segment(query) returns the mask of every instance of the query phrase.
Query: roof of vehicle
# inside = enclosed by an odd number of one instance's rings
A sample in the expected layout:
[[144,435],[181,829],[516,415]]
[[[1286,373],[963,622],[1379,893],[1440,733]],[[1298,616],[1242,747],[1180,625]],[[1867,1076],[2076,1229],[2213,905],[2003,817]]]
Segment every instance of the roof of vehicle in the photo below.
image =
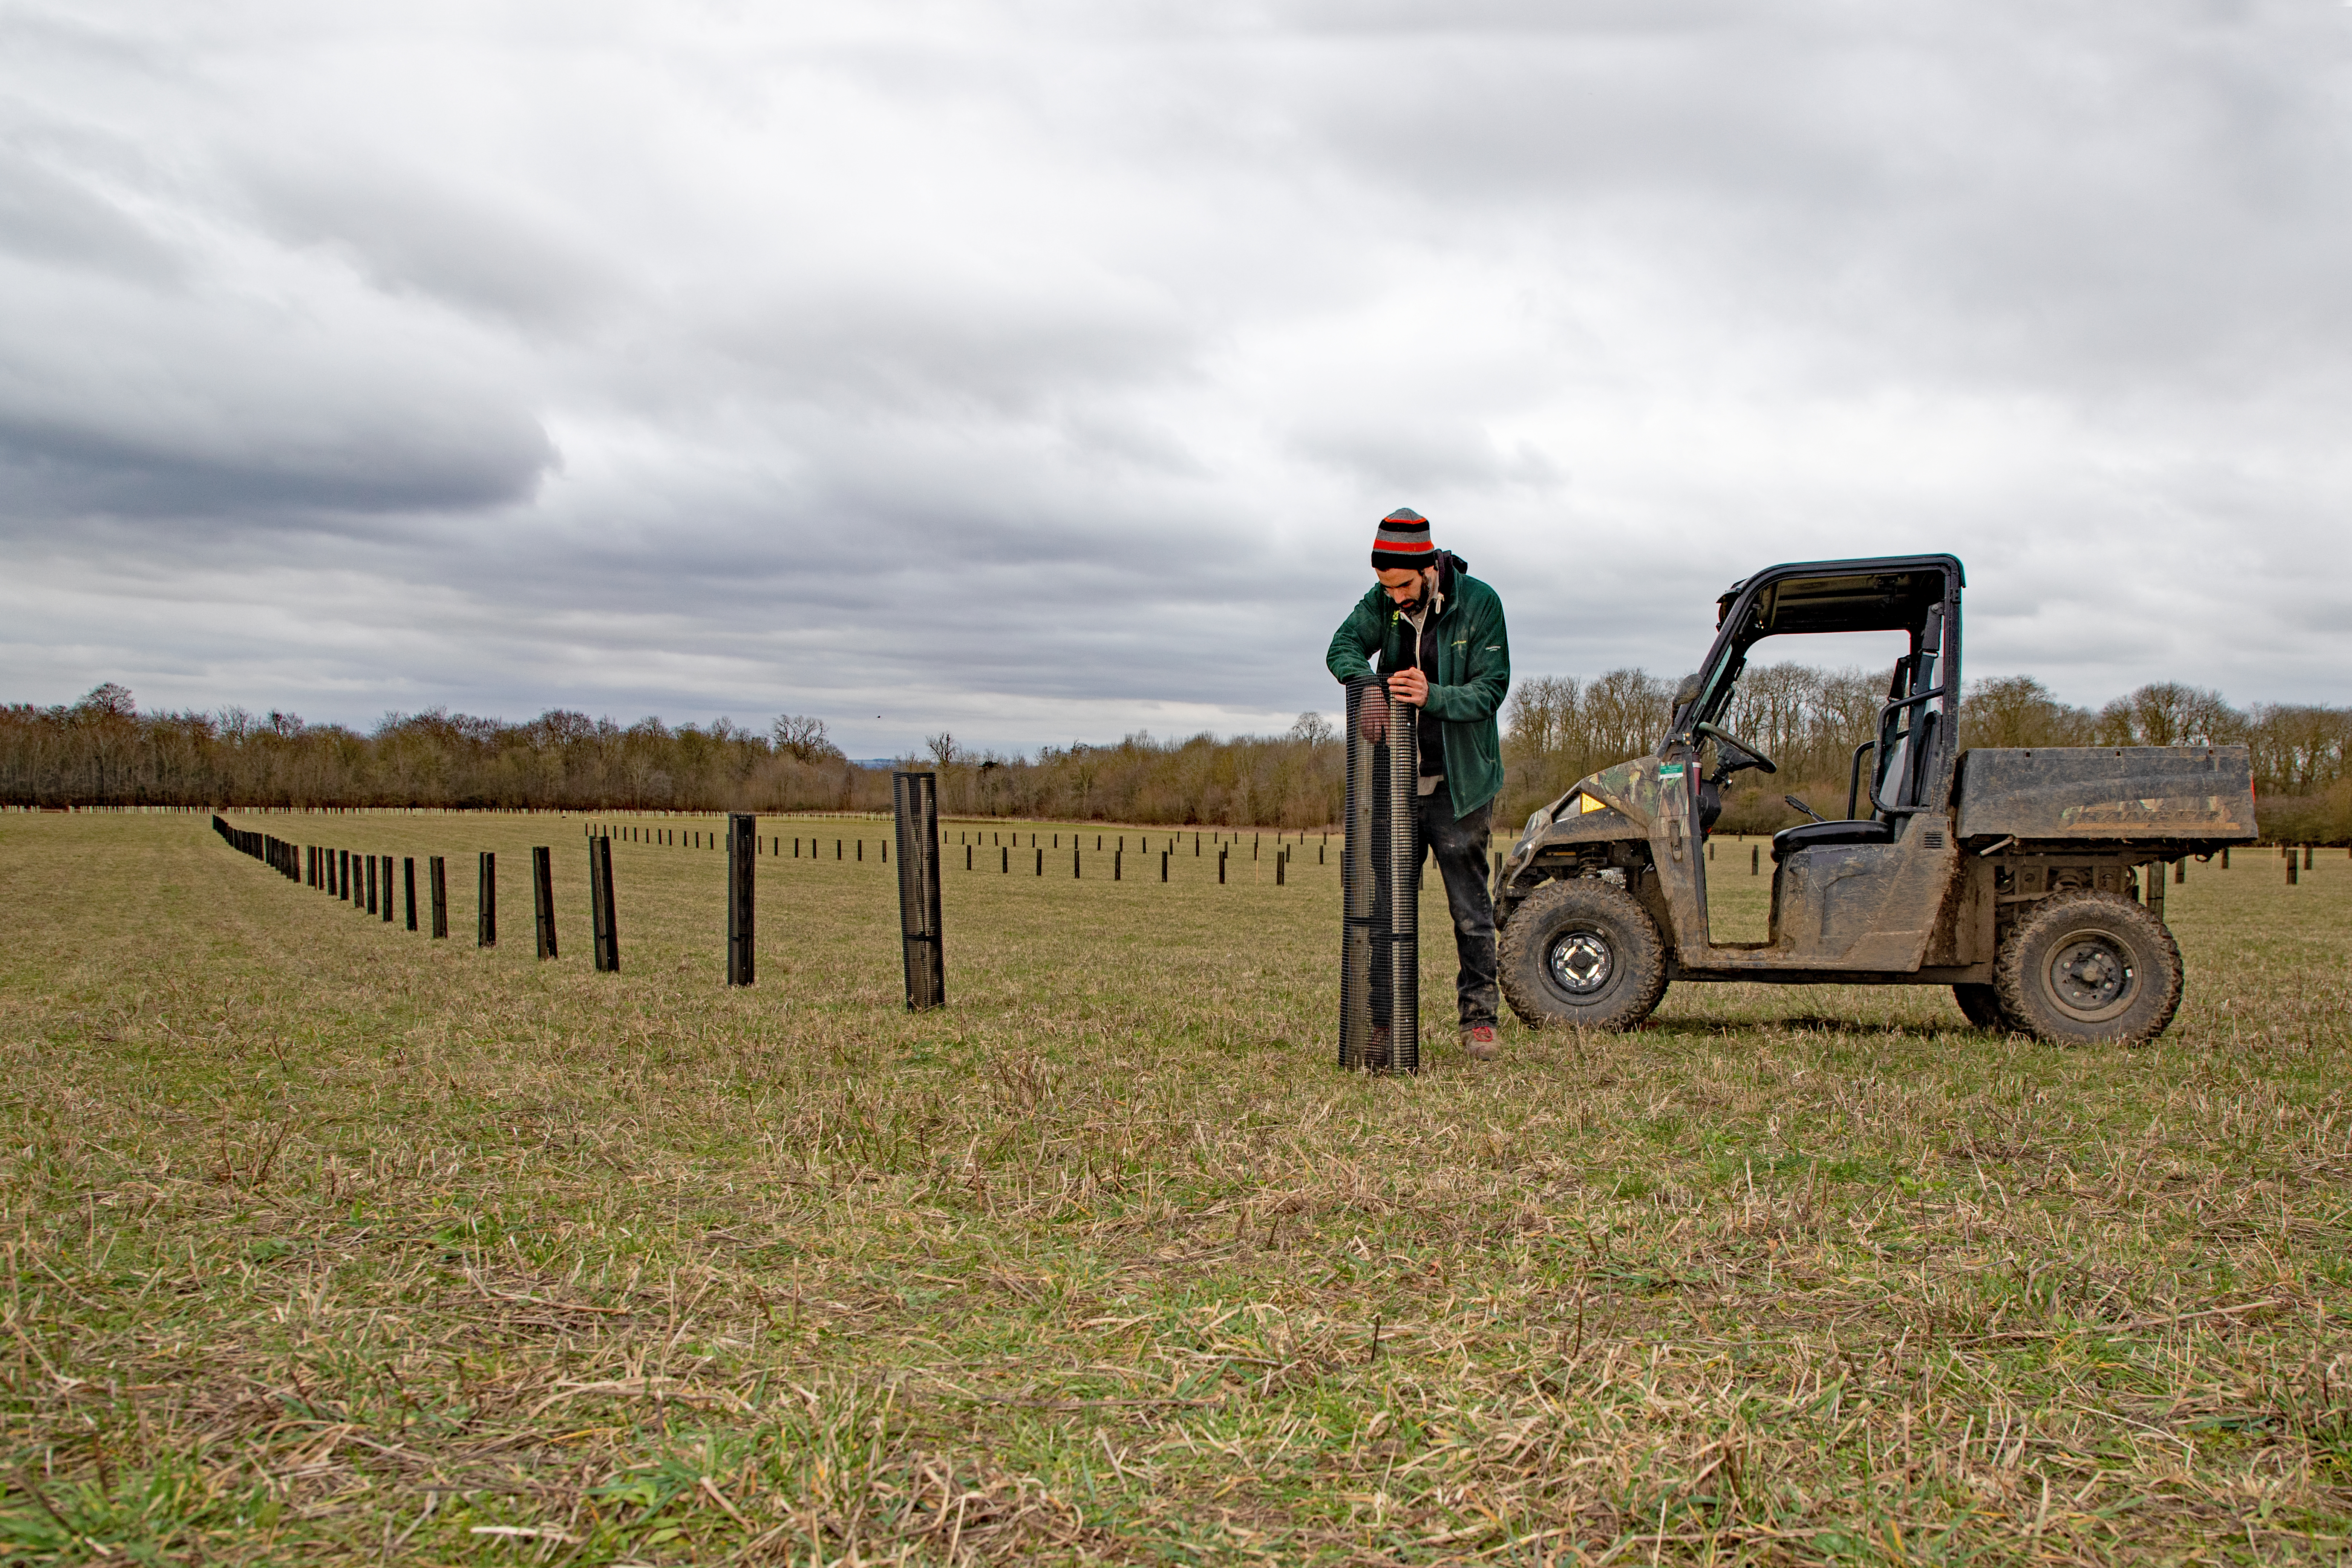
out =
[[1718,600],[1718,627],[1743,600],[1754,608],[1748,629],[1754,637],[1791,633],[1900,629],[1915,626],[1927,605],[1942,601],[1965,584],[1964,568],[1956,556],[1942,553],[1780,563],[1734,584]]

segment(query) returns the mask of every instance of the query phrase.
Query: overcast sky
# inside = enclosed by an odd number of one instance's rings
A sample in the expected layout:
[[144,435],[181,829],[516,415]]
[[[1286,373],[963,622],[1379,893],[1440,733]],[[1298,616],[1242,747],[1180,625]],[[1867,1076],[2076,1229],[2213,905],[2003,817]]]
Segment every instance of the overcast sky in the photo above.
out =
[[2161,678],[2219,686],[2232,700],[2352,700],[2345,544],[2352,455],[2352,9],[2340,0],[1884,5],[1848,0],[1507,4],[504,5],[0,4],[0,700],[59,701],[111,678],[150,707],[235,703],[357,723],[433,705],[524,719],[549,706],[681,721],[820,714],[853,756],[891,754],[941,729],[984,746],[1283,728],[1299,710],[1337,708],[1322,649],[1358,593],[1376,519],[1410,504],[1505,597],[1518,675],[1690,668],[1727,583],[1776,560],[1949,549],[1968,563],[1969,675],[2032,671],[2085,705]]

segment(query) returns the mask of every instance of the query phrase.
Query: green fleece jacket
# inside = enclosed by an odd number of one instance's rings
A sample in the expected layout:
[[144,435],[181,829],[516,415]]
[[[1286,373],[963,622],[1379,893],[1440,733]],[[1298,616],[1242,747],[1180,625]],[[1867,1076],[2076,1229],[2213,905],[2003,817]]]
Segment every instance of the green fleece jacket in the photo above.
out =
[[[1497,718],[1509,687],[1509,659],[1505,618],[1499,597],[1488,584],[1468,575],[1461,559],[1447,553],[1440,565],[1443,606],[1437,617],[1437,668],[1424,672],[1431,682],[1425,712],[1442,721],[1444,768],[1458,817],[1490,803],[1503,781]],[[1330,640],[1326,665],[1341,682],[1374,672],[1367,657],[1379,651],[1379,674],[1391,673],[1412,665],[1414,636],[1412,624],[1397,612],[1384,590],[1376,585],[1356,605]]]

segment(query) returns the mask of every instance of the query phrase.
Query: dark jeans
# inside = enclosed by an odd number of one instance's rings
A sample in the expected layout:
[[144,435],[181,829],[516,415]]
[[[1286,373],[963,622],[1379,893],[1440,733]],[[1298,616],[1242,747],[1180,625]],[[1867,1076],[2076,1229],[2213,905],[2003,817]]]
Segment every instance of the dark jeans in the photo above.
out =
[[1492,801],[1457,819],[1446,783],[1441,783],[1430,795],[1417,797],[1416,812],[1422,841],[1435,858],[1444,881],[1454,931],[1459,967],[1456,984],[1458,1016],[1461,1027],[1495,1024],[1497,1016],[1496,942],[1487,861]]

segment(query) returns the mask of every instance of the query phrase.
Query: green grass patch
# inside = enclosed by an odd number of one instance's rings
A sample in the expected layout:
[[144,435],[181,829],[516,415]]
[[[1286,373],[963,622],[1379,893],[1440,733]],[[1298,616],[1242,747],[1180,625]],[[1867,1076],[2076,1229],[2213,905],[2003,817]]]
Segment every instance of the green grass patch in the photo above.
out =
[[[2294,889],[2259,856],[2169,889],[2189,984],[2179,1022],[2149,1048],[2062,1050],[1971,1030],[1941,990],[1676,985],[1647,1029],[1622,1037],[1506,1032],[1502,1060],[1473,1065],[1454,1047],[1442,897],[1424,907],[1424,1074],[1412,1081],[1344,1077],[1336,1068],[1337,868],[1305,852],[1281,889],[1243,840],[1223,887],[1187,836],[1160,884],[1160,830],[1131,830],[1123,881],[1089,847],[1074,881],[1067,851],[945,870],[949,1008],[908,1016],[881,824],[763,822],[763,836],[819,837],[822,858],[761,861],[758,987],[726,989],[720,853],[616,844],[623,973],[592,973],[580,819],[383,815],[243,819],[283,837],[381,854],[450,857],[453,941],[437,943],[277,878],[186,817],[0,817],[0,1264],[6,1275],[0,1562],[1912,1562],[2337,1557],[2352,1529],[2351,862],[2324,860]],[[1727,929],[1760,935],[1768,884],[1727,844],[1710,895]],[[562,959],[531,958],[530,844],[555,847]],[[499,853],[502,945],[472,946],[475,852]]]

